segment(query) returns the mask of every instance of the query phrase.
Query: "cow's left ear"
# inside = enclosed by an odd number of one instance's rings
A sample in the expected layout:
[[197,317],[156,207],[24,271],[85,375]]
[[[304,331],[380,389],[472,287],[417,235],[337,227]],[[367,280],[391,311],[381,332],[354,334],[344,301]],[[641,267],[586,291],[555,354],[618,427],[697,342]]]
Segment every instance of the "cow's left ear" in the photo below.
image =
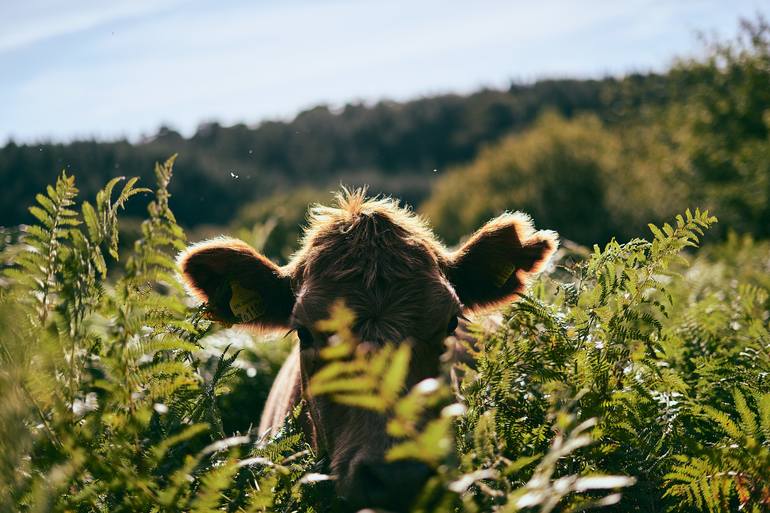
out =
[[534,231],[529,217],[521,213],[507,213],[493,219],[472,235],[469,240],[450,256],[447,268],[447,276],[452,283],[462,303],[470,310],[479,310],[509,301],[522,293],[529,278],[541,271],[558,246],[558,237],[553,231]]
[[246,324],[263,328],[283,328],[288,327],[294,303],[294,298],[289,277],[283,274],[280,268],[243,241],[227,238],[218,238],[191,246],[179,256],[178,261],[183,281],[191,294],[207,304],[210,316],[216,320],[231,324]]

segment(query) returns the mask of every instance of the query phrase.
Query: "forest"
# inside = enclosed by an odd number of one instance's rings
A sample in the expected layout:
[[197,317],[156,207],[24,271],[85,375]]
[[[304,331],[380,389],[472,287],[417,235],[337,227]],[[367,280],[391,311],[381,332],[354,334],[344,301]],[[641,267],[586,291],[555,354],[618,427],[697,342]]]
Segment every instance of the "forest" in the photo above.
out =
[[546,80],[469,94],[310,109],[292,120],[226,127],[206,122],[188,139],[166,126],[142,141],[5,144],[0,156],[0,368],[0,512],[156,512],[347,511],[350,507],[334,493],[333,479],[303,436],[297,410],[276,437],[262,437],[255,429],[272,380],[296,339],[295,333],[255,334],[211,322],[206,305],[192,303],[178,278],[176,257],[188,244],[222,232],[240,238],[282,265],[295,251],[309,204],[329,202],[338,185],[368,186],[370,194],[391,194],[423,216],[442,240],[453,246],[489,219],[505,211],[526,211],[538,227],[558,231],[562,246],[546,270],[519,299],[494,314],[471,318],[472,343],[462,340],[474,363],[443,364],[459,378],[406,387],[411,346],[394,341],[372,355],[356,352],[349,310],[335,306],[325,324],[340,340],[310,390],[385,416],[396,443],[387,453],[389,461],[418,460],[432,469],[432,476],[409,507],[409,511],[527,511],[718,512],[770,510],[770,24],[760,17],[742,22],[735,38],[703,41],[701,55],[676,61],[666,72],[589,80]]

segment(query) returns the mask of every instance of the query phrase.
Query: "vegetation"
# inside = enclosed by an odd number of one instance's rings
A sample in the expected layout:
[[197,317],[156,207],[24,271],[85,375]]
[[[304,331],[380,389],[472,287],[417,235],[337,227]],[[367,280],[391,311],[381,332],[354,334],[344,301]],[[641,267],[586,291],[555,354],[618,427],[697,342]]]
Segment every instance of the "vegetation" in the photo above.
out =
[[[408,345],[387,346],[373,356],[356,355],[348,311],[339,305],[322,329],[339,333],[339,345],[327,354],[329,365],[311,381],[311,393],[330,394],[335,400],[388,414],[390,433],[400,439],[387,458],[418,458],[437,470],[414,506],[415,511],[562,510],[616,504],[624,511],[698,511],[767,510],[770,492],[766,470],[770,461],[770,333],[766,322],[770,315],[770,252],[767,244],[737,236],[693,259],[683,256],[717,220],[706,212],[688,210],[671,225],[651,226],[652,237],[564,255],[558,266],[492,326],[477,327],[477,341],[467,347],[477,363],[446,370],[457,379],[427,381],[401,393],[410,354]],[[74,178],[63,174],[30,210],[39,222],[25,228],[20,240],[5,247],[0,312],[3,330],[0,358],[0,441],[2,448],[0,507],[4,511],[322,511],[345,507],[333,496],[328,478],[291,421],[277,438],[265,441],[249,428],[226,426],[220,404],[236,409],[257,408],[238,388],[245,374],[238,352],[227,349],[211,359],[203,349],[213,328],[201,309],[189,308],[175,276],[173,254],[184,245],[184,235],[167,205],[173,159],[156,166],[157,186],[138,240],[128,255],[119,253],[117,214],[132,197],[147,192],[130,179],[116,192],[120,179],[111,180],[92,203],[77,204]],[[107,275],[105,258],[122,259]],[[368,386],[350,391],[350,378]]]
[[559,227],[562,237],[582,243],[608,240],[614,235],[626,239],[642,233],[647,221],[667,219],[687,198],[686,182],[680,180],[663,162],[668,157],[657,148],[647,148],[633,153],[623,144],[640,146],[640,132],[629,133],[629,141],[620,132],[608,129],[596,116],[585,115],[569,120],[550,112],[539,119],[529,131],[511,136],[499,144],[488,148],[470,165],[454,170],[437,182],[434,195],[421,207],[424,214],[435,221],[437,230],[448,240],[455,242],[488,219],[512,205],[530,214],[542,226]]
[[[543,82],[506,91],[427,99],[403,105],[349,106],[339,113],[317,108],[288,123],[267,123],[255,129],[209,125],[188,141],[168,130],[137,147],[124,142],[35,147],[10,144],[0,151],[0,173],[15,201],[0,200],[4,222],[20,223],[18,197],[36,198],[25,225],[0,229],[0,512],[160,512],[337,511],[346,508],[292,418],[275,438],[266,439],[254,430],[267,390],[294,337],[256,337],[212,325],[204,307],[192,306],[176,277],[175,255],[187,242],[170,204],[180,205],[186,223],[225,221],[246,240],[280,261],[290,253],[305,204],[325,198],[317,189],[330,181],[332,169],[388,183],[428,184],[415,170],[454,165],[422,207],[447,240],[454,241],[499,211],[518,208],[530,212],[541,227],[558,229],[567,240],[553,264],[520,300],[496,314],[475,319],[472,342],[463,342],[475,365],[446,362],[443,377],[403,389],[411,349],[397,341],[368,356],[354,351],[350,311],[338,304],[320,329],[337,334],[325,368],[310,383],[311,393],[388,415],[388,432],[399,440],[387,458],[417,458],[436,470],[413,506],[413,511],[575,511],[602,506],[608,511],[770,512],[770,87],[770,25],[748,22],[736,42],[711,44],[704,59],[680,62],[666,74],[591,82]],[[138,179],[108,178],[117,167],[133,169],[172,147],[190,152],[172,189],[173,158],[154,166],[154,190],[140,188]],[[254,202],[250,188],[226,186],[231,180],[250,180],[242,161],[207,160],[203,154],[242,155],[253,147],[253,183],[271,193],[287,184],[310,184],[307,189]],[[48,170],[61,158],[76,157],[92,172],[82,185],[66,170],[46,188]],[[150,197],[142,223],[134,221],[129,244],[124,220],[137,216],[145,197]],[[24,172],[33,178],[22,183],[6,177]],[[288,136],[298,130],[318,138]]]
[[[263,231],[275,224],[276,234],[262,233],[268,255],[282,261],[294,248],[297,213],[304,211],[308,201],[325,197],[342,182],[352,186],[368,184],[371,193],[387,192],[418,208],[433,220],[439,234],[451,243],[504,209],[524,210],[565,238],[585,245],[642,236],[648,222],[662,223],[680,211],[680,205],[698,205],[719,213],[724,222],[715,230],[725,238],[728,228],[762,238],[770,237],[770,87],[770,27],[765,19],[743,23],[738,36],[730,41],[705,42],[702,56],[677,62],[666,73],[597,80],[557,80],[512,86],[506,91],[484,90],[467,96],[447,95],[404,103],[382,102],[371,106],[351,104],[338,111],[321,106],[302,113],[290,122],[266,122],[256,127],[205,124],[188,140],[167,127],[140,143],[83,141],[69,144],[6,144],[0,151],[0,218],[6,227],[33,221],[25,208],[62,168],[78,173],[81,191],[91,198],[112,175],[122,174],[151,180],[152,163],[172,153],[181,153],[172,189],[174,210],[181,225],[193,229],[193,239],[211,232],[212,226]],[[127,204],[127,215],[139,219],[143,212],[138,204]]]
[[557,229],[563,237],[585,244],[608,240],[613,236],[626,240],[642,234],[647,221],[660,223],[676,214],[682,204],[697,204],[721,213],[723,237],[730,229],[766,238],[770,232],[770,26],[762,19],[755,23],[745,22],[740,36],[734,42],[710,44],[706,59],[682,61],[667,74],[671,102],[637,104],[624,96],[638,94],[621,90],[615,100],[620,106],[614,115],[603,118],[593,113],[567,118],[556,112],[549,113],[522,133],[515,133],[482,151],[472,163],[459,167],[439,179],[429,200],[421,208],[435,222],[440,233],[453,242],[501,210],[513,207],[528,212],[543,225]]
[[[470,160],[483,145],[532,122],[545,105],[567,116],[580,110],[606,111],[610,108],[600,99],[603,88],[617,85],[617,80],[610,78],[600,81],[558,80],[511,86],[508,91],[484,90],[468,96],[446,95],[403,103],[383,101],[374,105],[350,104],[338,111],[322,105],[301,113],[292,122],[267,121],[254,128],[241,124],[230,127],[205,122],[189,140],[166,126],[153,136],[135,144],[128,141],[18,144],[10,140],[0,151],[0,178],[6,186],[0,191],[0,220],[8,226],[30,221],[25,206],[33,200],[35,193],[55,179],[55,170],[66,169],[81,176],[81,189],[91,197],[112,175],[121,174],[151,180],[152,163],[178,151],[177,177],[172,187],[175,211],[182,225],[191,227],[203,224],[225,224],[233,220],[239,208],[251,201],[265,199],[271,194],[292,191],[300,186],[335,190],[341,181],[352,185],[369,184],[372,190],[394,194],[415,205],[429,194],[431,181],[448,166]],[[141,209],[129,206],[128,215],[141,216]],[[643,82],[657,80],[654,76],[637,78]]]

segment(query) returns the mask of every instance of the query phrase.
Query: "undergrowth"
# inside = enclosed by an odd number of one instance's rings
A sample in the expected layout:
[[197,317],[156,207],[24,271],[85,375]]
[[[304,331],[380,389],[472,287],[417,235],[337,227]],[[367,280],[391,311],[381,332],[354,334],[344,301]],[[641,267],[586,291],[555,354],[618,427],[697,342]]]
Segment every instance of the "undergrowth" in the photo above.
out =
[[[414,505],[414,511],[575,511],[600,505],[619,511],[767,511],[770,507],[770,350],[768,282],[770,255],[767,245],[737,237],[697,258],[690,251],[716,219],[707,212],[688,210],[670,225],[650,226],[652,238],[563,253],[557,265],[519,301],[474,325],[475,343],[464,342],[476,363],[448,367],[444,378],[422,382],[410,390],[402,390],[411,351],[407,345],[389,345],[373,356],[357,356],[349,311],[339,304],[323,329],[339,333],[338,344],[326,350],[327,367],[311,381],[310,392],[389,416],[388,432],[399,440],[386,457],[419,459],[437,470]],[[155,168],[155,191],[136,187],[136,180],[112,179],[92,202],[79,201],[74,177],[62,174],[29,211],[38,221],[17,233],[3,230],[0,295],[0,511],[158,511],[328,511],[340,507],[330,482],[291,418],[278,436],[267,441],[252,428],[230,433],[223,423],[222,398],[238,398],[240,352],[226,348],[211,362],[205,355],[206,336],[214,330],[203,309],[190,306],[176,277],[175,254],[185,246],[185,236],[168,207],[173,158]],[[139,239],[126,251],[121,251],[117,214],[133,196],[152,194]],[[350,380],[363,384],[351,391]]]

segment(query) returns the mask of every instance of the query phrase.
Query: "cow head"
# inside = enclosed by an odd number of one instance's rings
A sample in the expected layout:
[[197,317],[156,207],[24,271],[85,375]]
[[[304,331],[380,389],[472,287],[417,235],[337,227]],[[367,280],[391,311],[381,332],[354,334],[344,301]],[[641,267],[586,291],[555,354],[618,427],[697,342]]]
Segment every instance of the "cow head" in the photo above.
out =
[[[301,247],[287,266],[279,267],[240,240],[221,238],[195,245],[182,254],[179,261],[186,284],[193,295],[208,303],[210,313],[226,323],[296,330],[300,346],[300,370],[303,391],[322,363],[318,351],[326,345],[328,334],[318,331],[318,322],[328,318],[330,306],[341,299],[355,314],[354,332],[360,342],[375,346],[388,342],[412,344],[412,356],[407,386],[437,375],[445,338],[455,330],[460,315],[510,301],[523,291],[528,278],[539,271],[557,247],[555,233],[534,230],[528,217],[522,214],[505,214],[487,223],[454,252],[442,246],[422,220],[390,199],[366,199],[363,192],[342,192],[335,206],[313,208]],[[334,403],[323,397],[313,397],[305,393],[310,419],[308,433],[319,452],[327,456],[340,494],[360,504],[397,508],[422,486],[429,470],[415,462],[384,463],[384,455],[393,441],[386,434],[385,419],[374,413]]]

